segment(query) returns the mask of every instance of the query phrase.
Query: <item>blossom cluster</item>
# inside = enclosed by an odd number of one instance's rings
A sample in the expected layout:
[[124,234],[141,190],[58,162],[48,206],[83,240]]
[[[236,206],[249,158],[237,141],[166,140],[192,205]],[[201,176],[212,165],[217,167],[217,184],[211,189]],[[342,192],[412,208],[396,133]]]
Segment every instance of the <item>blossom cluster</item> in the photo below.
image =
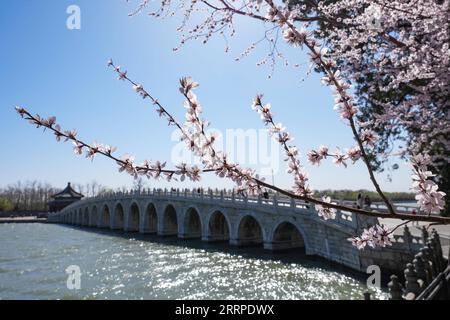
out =
[[367,246],[374,248],[378,247],[382,247],[391,246],[392,231],[389,230],[385,225],[378,225],[373,226],[368,229],[364,229],[362,234],[358,237],[351,238],[349,239],[355,247],[356,247],[360,250],[364,249]]
[[[318,204],[314,206],[317,211],[319,216],[323,218],[325,220],[331,219],[335,219],[337,210],[333,208]],[[331,199],[329,196],[322,198],[323,202],[332,204]]]
[[413,181],[413,189],[416,194],[416,200],[421,210],[427,214],[438,213],[443,209],[445,204],[444,199],[445,193],[438,190],[438,186],[431,178],[435,176],[428,168],[431,162],[431,158],[428,154],[423,155],[419,154],[411,159],[411,164],[413,171],[412,179]]
[[224,178],[225,177],[230,179],[236,184],[238,193],[243,194],[261,194],[263,190],[259,182],[264,182],[263,178],[259,177],[254,170],[241,168],[238,164],[230,162],[226,154],[221,151],[216,150],[214,144],[217,139],[217,135],[213,133],[207,133],[206,130],[209,126],[209,122],[201,118],[202,108],[197,95],[192,91],[200,85],[190,77],[185,77],[180,80],[180,86],[179,90],[186,98],[184,105],[186,109],[186,122],[183,129],[186,134],[181,139],[187,143],[188,149],[201,158],[205,169],[215,171],[217,176]]
[[318,150],[312,150],[307,153],[308,160],[311,164],[319,166],[322,160],[326,159],[328,157],[333,157],[333,162],[337,165],[342,165],[347,168],[346,160],[352,160],[353,164],[361,158],[361,151],[359,146],[354,146],[347,150],[344,155],[338,147],[333,153],[329,153],[329,147],[321,145]]
[[382,130],[388,128],[392,131],[407,132],[405,153],[414,155],[424,152],[433,153],[432,167],[442,161],[449,162],[450,138],[450,129],[448,113],[450,105],[450,76],[448,71],[450,67],[449,42],[450,12],[450,1],[420,1],[416,2],[395,0],[391,1],[354,0],[319,2],[310,9],[319,16],[326,17],[327,43],[334,57],[340,60],[339,67],[342,73],[351,80],[364,83],[367,90],[363,99],[377,107],[372,117],[374,127]]

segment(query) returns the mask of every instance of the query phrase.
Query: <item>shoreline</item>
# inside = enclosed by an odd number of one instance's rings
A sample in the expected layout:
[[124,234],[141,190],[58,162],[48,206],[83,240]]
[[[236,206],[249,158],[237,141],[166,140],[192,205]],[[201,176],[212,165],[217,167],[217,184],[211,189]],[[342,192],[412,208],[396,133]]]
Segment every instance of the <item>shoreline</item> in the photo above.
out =
[[46,223],[48,222],[47,218],[27,217],[18,217],[14,218],[0,218],[0,224],[13,223]]

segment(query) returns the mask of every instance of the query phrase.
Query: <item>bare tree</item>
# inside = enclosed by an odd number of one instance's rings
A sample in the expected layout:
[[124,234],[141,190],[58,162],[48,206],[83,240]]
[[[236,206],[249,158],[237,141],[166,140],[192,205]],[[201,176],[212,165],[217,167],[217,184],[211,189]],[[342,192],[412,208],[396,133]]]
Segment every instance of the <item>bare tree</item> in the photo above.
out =
[[139,177],[133,181],[133,190],[140,192],[145,188],[146,184],[146,183],[142,177]]

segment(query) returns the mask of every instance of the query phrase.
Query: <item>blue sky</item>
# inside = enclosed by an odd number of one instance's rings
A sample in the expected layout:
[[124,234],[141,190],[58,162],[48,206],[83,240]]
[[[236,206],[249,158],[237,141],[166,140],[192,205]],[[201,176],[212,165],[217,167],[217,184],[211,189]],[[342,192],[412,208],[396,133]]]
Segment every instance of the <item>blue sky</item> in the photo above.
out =
[[[333,109],[333,100],[329,89],[321,85],[319,75],[310,75],[302,82],[308,68],[304,53],[297,49],[279,46],[292,64],[299,63],[299,68],[285,67],[279,62],[272,79],[268,79],[269,68],[255,65],[268,51],[264,43],[249,57],[239,62],[233,61],[247,46],[262,36],[265,26],[250,20],[238,21],[238,35],[230,41],[231,52],[224,53],[225,42],[218,37],[206,45],[191,41],[180,51],[175,53],[171,50],[178,45],[179,35],[176,31],[179,19],[156,20],[144,14],[131,18],[127,15],[135,8],[124,0],[58,0],[5,0],[0,2],[0,37],[2,44],[0,56],[0,132],[2,147],[0,162],[0,187],[19,180],[42,180],[63,188],[66,182],[85,183],[94,180],[113,188],[132,184],[132,178],[117,171],[116,165],[108,159],[96,158],[93,162],[74,155],[69,144],[56,143],[52,136],[34,128],[18,117],[13,109],[15,105],[20,105],[42,116],[55,115],[64,129],[77,128],[80,138],[89,142],[97,141],[118,146],[118,155],[126,153],[135,155],[137,160],[167,160],[171,166],[172,153],[178,142],[170,140],[174,130],[158,118],[151,105],[137,96],[128,84],[116,80],[116,76],[105,66],[109,57],[127,70],[130,76],[140,82],[180,119],[184,117],[183,99],[178,92],[178,78],[189,75],[201,83],[197,93],[204,108],[204,116],[212,122],[212,127],[222,132],[235,129],[258,130],[264,127],[258,116],[249,108],[255,93],[264,93],[265,102],[271,102],[277,120],[283,123],[296,138],[295,142],[302,152],[304,164],[306,151],[325,143],[332,148],[338,146],[346,148],[354,144],[350,132]],[[325,162],[318,168],[305,164],[313,189],[372,188],[364,167],[360,164],[345,169]],[[380,183],[387,191],[408,191],[410,184],[409,169],[403,162],[399,162],[401,169],[394,173],[392,182],[388,182],[385,174],[379,176]],[[78,5],[81,10],[81,30],[66,29],[67,7],[72,4]],[[276,171],[275,182],[284,187],[291,187],[292,180],[285,172],[280,156],[280,170]],[[202,186],[232,187],[228,181],[210,176],[203,179]],[[148,181],[147,186],[169,186],[164,182]],[[242,164],[261,169],[261,164],[251,162]],[[174,183],[180,188],[191,184]]]

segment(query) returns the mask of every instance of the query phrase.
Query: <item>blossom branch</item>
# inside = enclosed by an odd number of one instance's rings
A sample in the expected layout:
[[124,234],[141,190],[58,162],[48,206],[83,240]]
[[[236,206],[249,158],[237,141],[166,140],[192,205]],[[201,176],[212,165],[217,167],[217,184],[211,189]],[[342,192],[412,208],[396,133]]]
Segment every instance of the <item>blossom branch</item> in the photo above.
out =
[[[205,128],[209,126],[208,122],[200,119],[202,108],[193,90],[198,87],[198,83],[194,81],[189,77],[182,78],[180,81],[180,91],[186,98],[185,106],[187,110],[186,117],[186,126],[184,127],[164,108],[160,102],[155,98],[141,85],[129,78],[126,71],[121,71],[119,67],[114,65],[113,61],[109,59],[108,66],[112,66],[119,76],[118,79],[127,81],[132,84],[136,92],[140,94],[144,99],[150,98],[154,105],[157,105],[159,115],[166,117],[170,125],[174,125],[181,131],[182,135],[181,140],[187,142],[188,149],[203,160],[204,168],[203,172],[208,172],[215,171],[218,176],[229,178],[238,185],[237,189],[239,193],[248,192],[253,194],[262,192],[259,185],[253,181],[254,171],[250,169],[243,169],[237,164],[231,163],[225,154],[216,151],[213,146],[216,139],[215,135],[206,135]],[[256,175],[259,182],[264,180]]]
[[361,157],[361,152],[358,146],[355,146],[347,150],[346,154],[341,153],[340,149],[338,147],[334,153],[330,153],[328,147],[321,145],[317,151],[313,150],[309,151],[307,155],[308,159],[311,164],[319,166],[322,160],[328,157],[332,157],[335,164],[340,165],[347,167],[347,163],[344,161],[352,160],[353,164],[358,161]]
[[[213,146],[214,138],[211,142],[204,129],[209,123],[199,119],[202,109],[193,90],[200,85],[188,77],[180,80],[181,87],[180,91],[187,99],[185,106],[188,110],[186,114],[187,124],[187,129],[184,129],[182,125],[175,120],[162,105],[159,105],[174,123],[183,133],[186,138],[194,144],[195,148],[188,148],[204,159],[205,168],[204,172],[210,172],[215,171],[218,176],[222,178],[226,177],[230,179],[238,185],[238,192],[248,191],[251,194],[257,194],[262,192],[262,188],[270,189],[288,197],[309,202],[315,204],[318,211],[325,218],[332,218],[336,210],[346,211],[379,218],[395,218],[403,220],[420,221],[426,221],[446,224],[450,224],[450,218],[446,218],[434,216],[421,216],[408,214],[392,213],[386,213],[354,208],[334,203],[328,198],[324,198],[320,200],[312,197],[310,192],[290,192],[265,182],[250,169],[243,169],[237,164],[231,163],[228,159],[226,155],[215,150]],[[259,95],[254,102],[254,106],[258,105],[259,110],[265,109]],[[270,114],[271,121],[267,122],[273,127],[272,130],[279,131],[278,127]],[[370,133],[366,133],[363,138],[366,143],[371,143]],[[284,142],[288,155],[290,147],[286,144],[289,139]],[[203,143],[198,142],[201,135],[205,138]],[[194,128],[193,133],[189,133],[189,128]],[[294,155],[293,162],[298,161]],[[145,94],[149,96],[148,92],[143,89]],[[129,80],[132,84],[136,85],[134,81]],[[210,152],[203,152],[208,149]],[[286,139],[282,138],[281,142]],[[327,212],[330,209],[334,210]]]
[[[96,144],[92,146],[76,138],[76,131],[62,131],[60,127],[56,122],[56,118],[43,119],[38,115],[32,116],[28,111],[20,107],[16,107],[17,112],[23,117],[39,127],[43,127],[52,130],[59,142],[63,137],[66,141],[71,140],[74,144],[74,149],[76,154],[82,154],[83,149],[87,150],[86,154],[88,158],[93,158],[96,154],[100,154],[115,161],[120,167],[119,171],[124,171],[136,177],[139,173],[148,177],[159,178],[162,173],[170,180],[176,175],[183,177],[187,177],[194,181],[198,181],[200,172],[195,166],[191,170],[184,164],[178,166],[178,170],[168,170],[164,169],[165,164],[158,162],[154,165],[150,165],[146,160],[142,166],[136,166],[133,162],[134,158],[128,156],[120,159],[112,155],[116,148]],[[346,211],[373,217],[386,218],[393,218],[411,221],[422,221],[431,222],[435,224],[450,224],[450,218],[434,216],[422,216],[398,213],[394,215],[373,211],[364,210],[331,203],[330,199],[317,200],[311,197],[296,194],[266,183],[251,171],[245,170],[241,170],[238,165],[228,163],[225,156],[222,157],[222,166],[216,169],[203,170],[202,172],[216,172],[217,176],[230,178],[239,185],[245,184],[247,188],[259,190],[263,187],[273,190],[281,194],[291,198],[310,202],[316,204],[316,208],[324,219],[334,218],[336,210]]]
[[308,196],[312,196],[312,191],[307,184],[308,178],[306,174],[303,170],[299,159],[297,158],[299,154],[298,148],[295,146],[289,145],[288,142],[293,140],[292,136],[288,133],[281,123],[275,123],[271,110],[271,105],[267,104],[263,105],[262,100],[262,95],[257,95],[254,100],[251,108],[261,114],[261,118],[266,126],[270,126],[270,133],[275,136],[276,140],[280,143],[285,153],[286,159],[284,160],[288,162],[288,168],[287,172],[293,175],[295,180],[295,184],[294,189],[297,194]]
[[159,101],[155,98],[141,85],[129,78],[126,71],[121,71],[120,66],[116,66],[111,58],[108,62],[108,67],[112,67],[114,71],[118,74],[118,80],[126,81],[133,85],[133,89],[144,99],[149,98],[153,104],[157,107],[156,111],[160,117],[164,117],[168,120],[168,125],[175,125],[186,139],[189,137],[188,135],[179,123],[162,105]]
[[[99,154],[115,161],[120,166],[119,171],[122,172],[124,171],[136,178],[140,175],[149,178],[159,179],[163,174],[169,181],[176,176],[179,176],[182,181],[187,177],[192,181],[199,181],[201,172],[196,166],[189,167],[185,164],[181,164],[176,168],[179,170],[170,170],[164,169],[167,163],[158,161],[152,164],[146,159],[142,165],[134,165],[134,156],[126,155],[120,158],[113,155],[117,148],[106,145],[95,143],[91,145],[83,141],[76,138],[77,134],[76,130],[67,131],[63,131],[60,125],[56,123],[56,117],[51,117],[47,119],[42,118],[38,115],[34,116],[25,109],[21,107],[16,107],[16,111],[25,119],[36,126],[51,130],[54,134],[58,142],[65,138],[64,142],[72,141],[74,148],[74,153],[81,156],[85,150],[87,158],[94,159],[95,155]],[[207,172],[212,170],[201,171],[203,172]]]
[[335,89],[335,93],[337,97],[337,105],[342,117],[348,120],[355,139],[360,149],[362,157],[367,168],[371,180],[377,192],[385,203],[390,213],[395,215],[395,211],[392,205],[381,189],[376,179],[371,166],[370,161],[364,149],[363,142],[357,131],[354,116],[358,111],[357,107],[353,104],[353,97],[347,93],[348,84],[345,84],[341,78],[339,71],[335,72],[331,69],[337,65],[332,60],[325,60],[324,56],[327,51],[323,49],[318,48],[315,39],[309,39],[308,31],[304,30],[298,31],[296,27],[283,12],[279,11],[272,0],[264,0],[272,9],[276,11],[280,20],[279,23],[287,26],[285,33],[285,38],[287,42],[299,46],[304,45],[311,51],[310,55],[313,62],[324,70],[326,74],[325,82],[333,85]]

